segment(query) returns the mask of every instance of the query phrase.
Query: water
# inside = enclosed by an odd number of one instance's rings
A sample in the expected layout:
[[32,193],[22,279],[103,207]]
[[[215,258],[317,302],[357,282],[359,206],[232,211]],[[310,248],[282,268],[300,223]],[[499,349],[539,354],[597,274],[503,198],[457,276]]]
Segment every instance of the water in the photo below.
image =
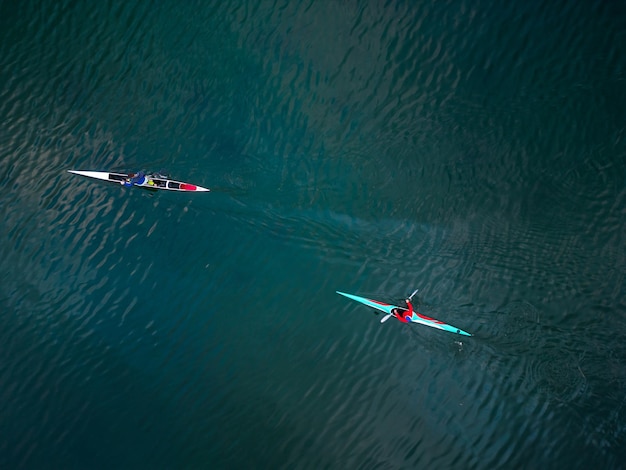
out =
[[[626,11],[613,2],[517,2],[503,7],[486,2],[218,2],[100,3],[0,1],[0,211],[0,467],[7,468],[477,468],[623,468],[626,457],[626,285],[626,150],[623,137],[626,114]],[[335,289],[396,301],[420,287],[419,310],[475,334],[470,339],[419,326],[380,321],[369,310],[335,294]],[[177,179],[213,188],[209,194],[154,194],[69,175],[67,169],[167,170]]]

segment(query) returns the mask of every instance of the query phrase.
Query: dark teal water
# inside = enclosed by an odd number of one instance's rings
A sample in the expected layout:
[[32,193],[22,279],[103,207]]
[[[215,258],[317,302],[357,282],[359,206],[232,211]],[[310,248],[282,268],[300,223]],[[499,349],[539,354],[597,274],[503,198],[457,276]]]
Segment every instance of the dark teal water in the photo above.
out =
[[[489,2],[483,0],[434,2],[136,2],[0,1],[0,468],[533,468],[624,468],[626,450],[626,10],[617,2]],[[390,301],[399,299],[420,287],[419,310],[475,334],[467,338],[393,320],[382,324],[369,310],[335,294],[337,289]],[[67,174],[66,169],[167,170],[177,179],[213,188],[211,194],[154,194]]]

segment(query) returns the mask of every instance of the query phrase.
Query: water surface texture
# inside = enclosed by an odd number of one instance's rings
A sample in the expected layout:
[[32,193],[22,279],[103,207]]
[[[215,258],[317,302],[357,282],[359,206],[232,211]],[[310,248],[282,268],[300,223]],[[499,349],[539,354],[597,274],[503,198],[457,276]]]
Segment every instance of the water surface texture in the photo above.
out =
[[[141,468],[422,468],[426,469],[561,468],[624,468],[626,445],[626,9],[618,2],[365,1],[247,2],[0,1],[0,468]],[[470,338],[392,320],[382,324],[370,310],[334,293],[338,290],[396,302],[419,287],[418,310],[475,334]],[[168,171],[173,178],[213,188],[205,194],[155,193],[70,175],[67,169]]]

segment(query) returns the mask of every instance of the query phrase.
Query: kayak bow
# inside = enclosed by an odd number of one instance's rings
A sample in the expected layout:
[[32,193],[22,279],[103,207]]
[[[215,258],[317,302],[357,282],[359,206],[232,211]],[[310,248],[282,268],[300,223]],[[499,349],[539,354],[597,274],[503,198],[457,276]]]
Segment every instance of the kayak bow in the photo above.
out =
[[[426,316],[414,311],[412,315],[409,319],[410,322],[418,323],[424,325],[442,330],[467,336],[472,336],[471,334],[440,321]],[[346,297],[383,312],[389,315],[393,315],[393,312],[397,309],[405,312],[408,309],[383,302],[358,296],[337,291],[335,291],[339,294]]]
[[[169,190],[183,192],[208,192],[210,189],[195,185],[178,181],[171,180],[157,175],[145,175],[144,181],[140,183],[135,183],[132,185],[148,189]],[[110,172],[90,171],[68,170],[68,172],[79,175],[106,181],[122,184],[134,176],[134,173],[120,173]]]

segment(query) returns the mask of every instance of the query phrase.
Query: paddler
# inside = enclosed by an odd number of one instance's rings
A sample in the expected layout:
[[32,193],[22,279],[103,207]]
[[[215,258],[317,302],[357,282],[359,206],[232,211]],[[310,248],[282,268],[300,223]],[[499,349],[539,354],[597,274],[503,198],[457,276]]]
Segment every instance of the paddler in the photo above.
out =
[[404,299],[407,306],[407,310],[399,309],[395,309],[394,315],[400,322],[408,323],[414,312],[413,306],[410,299]]
[[144,183],[145,181],[145,173],[141,171],[140,171],[132,177],[125,180],[120,183],[125,186],[130,187],[134,185],[140,185]]

